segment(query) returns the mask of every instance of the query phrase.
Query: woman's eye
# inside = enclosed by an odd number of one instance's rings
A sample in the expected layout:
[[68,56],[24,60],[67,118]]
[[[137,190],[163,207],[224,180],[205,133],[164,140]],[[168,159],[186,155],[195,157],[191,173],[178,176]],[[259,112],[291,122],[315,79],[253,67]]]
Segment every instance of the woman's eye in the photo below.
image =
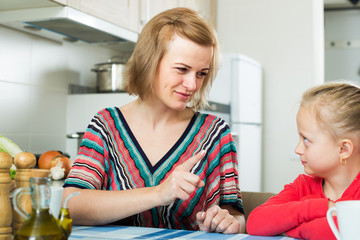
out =
[[309,141],[305,136],[304,138],[304,143],[310,142]]
[[197,73],[198,78],[204,78],[209,74],[206,72],[201,72]]
[[176,69],[181,72],[187,72],[187,68],[183,68],[179,67]]

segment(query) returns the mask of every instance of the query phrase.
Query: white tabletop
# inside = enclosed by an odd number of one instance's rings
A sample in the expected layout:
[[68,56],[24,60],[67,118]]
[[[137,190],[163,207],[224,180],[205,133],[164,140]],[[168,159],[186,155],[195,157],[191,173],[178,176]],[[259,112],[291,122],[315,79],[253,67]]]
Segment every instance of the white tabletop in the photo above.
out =
[[150,228],[140,227],[116,226],[73,226],[73,230],[69,239],[73,240],[78,239],[88,240],[103,239],[146,239],[151,240],[155,239],[160,240],[170,239],[179,240],[193,239],[200,240],[209,240],[213,239],[220,240],[237,240],[241,239],[246,240],[290,240],[295,238],[284,237],[280,236],[267,237],[261,236],[255,236],[244,234],[234,234],[230,235],[218,233],[209,233],[201,231],[173,230],[175,229]]

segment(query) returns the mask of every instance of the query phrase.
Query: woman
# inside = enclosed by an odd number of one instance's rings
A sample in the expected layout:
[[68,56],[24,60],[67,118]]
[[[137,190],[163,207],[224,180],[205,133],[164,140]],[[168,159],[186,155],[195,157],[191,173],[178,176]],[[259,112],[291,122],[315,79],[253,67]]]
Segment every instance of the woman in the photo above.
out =
[[131,225],[208,231],[215,232],[234,233],[245,232],[245,223],[237,174],[236,150],[227,124],[220,118],[195,111],[207,105],[205,98],[217,70],[218,45],[215,33],[194,11],[184,8],[176,8],[161,13],[148,22],[141,32],[133,54],[127,64],[127,93],[137,95],[139,99],[119,108],[115,107],[102,110],[92,119],[84,136],[77,158],[65,183],[64,199],[71,192],[80,191],[81,195],[68,204],[75,224],[106,224],[121,220],[120,224]]

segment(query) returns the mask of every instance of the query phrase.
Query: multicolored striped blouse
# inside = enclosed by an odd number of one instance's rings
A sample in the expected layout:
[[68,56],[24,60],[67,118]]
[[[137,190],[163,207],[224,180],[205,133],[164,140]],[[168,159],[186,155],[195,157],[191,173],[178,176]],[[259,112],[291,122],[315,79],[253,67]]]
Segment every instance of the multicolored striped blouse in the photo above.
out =
[[186,202],[179,199],[167,206],[160,206],[135,215],[121,221],[121,224],[150,227],[197,230],[196,213],[204,210],[215,204],[222,205],[231,205],[236,209],[243,212],[243,207],[238,180],[237,159],[235,145],[228,126],[226,122],[220,118],[212,115],[196,112],[181,137],[156,165],[152,166],[133,134],[119,108],[115,107],[104,109],[97,113],[91,121],[84,135],[77,157],[63,187],[74,187],[86,189],[121,190],[155,186],[161,183],[174,169],[200,150],[205,150],[207,155],[192,168],[191,172],[197,174],[205,182],[205,186],[194,191]]

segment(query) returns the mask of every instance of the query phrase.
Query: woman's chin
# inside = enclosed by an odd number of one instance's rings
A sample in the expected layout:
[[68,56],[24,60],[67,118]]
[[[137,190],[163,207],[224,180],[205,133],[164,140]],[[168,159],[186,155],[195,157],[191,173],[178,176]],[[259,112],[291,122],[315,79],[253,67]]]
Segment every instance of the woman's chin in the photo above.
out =
[[178,103],[174,104],[171,108],[174,110],[178,111],[182,111],[182,110],[186,109],[187,105],[187,103]]

